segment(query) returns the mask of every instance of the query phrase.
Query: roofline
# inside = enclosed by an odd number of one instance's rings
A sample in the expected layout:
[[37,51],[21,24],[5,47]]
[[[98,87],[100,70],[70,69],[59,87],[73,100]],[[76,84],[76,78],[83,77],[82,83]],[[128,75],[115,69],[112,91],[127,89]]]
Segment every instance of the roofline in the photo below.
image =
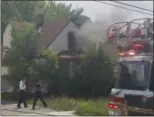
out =
[[[55,39],[51,40],[51,42],[46,46],[44,50],[46,50],[52,43],[58,36],[67,26],[71,21],[72,23],[72,19],[71,18],[69,19],[68,17],[68,22],[66,24],[59,32],[54,38]],[[77,17],[83,12],[79,13],[80,14],[76,15],[75,19],[79,18]]]
[[45,47],[45,51],[52,43],[58,36],[67,26],[71,21],[69,19],[68,22],[66,24],[59,32],[54,38],[52,41],[51,39],[51,42]]

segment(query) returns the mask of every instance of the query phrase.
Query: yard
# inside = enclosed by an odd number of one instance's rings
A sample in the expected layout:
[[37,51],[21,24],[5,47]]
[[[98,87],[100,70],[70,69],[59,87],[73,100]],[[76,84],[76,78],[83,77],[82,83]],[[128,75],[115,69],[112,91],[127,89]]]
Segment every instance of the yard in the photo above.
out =
[[[64,97],[61,97],[57,98],[50,98],[46,99],[46,101],[48,105],[49,108],[59,111],[75,111],[76,113],[74,114],[79,115],[85,116],[83,115],[90,116],[101,116],[105,115],[104,116],[108,115],[107,107],[108,101],[108,99],[106,98],[92,99],[86,100],[80,99],[76,99]],[[37,104],[43,106],[39,100]],[[30,100],[29,103],[32,103],[32,100]]]

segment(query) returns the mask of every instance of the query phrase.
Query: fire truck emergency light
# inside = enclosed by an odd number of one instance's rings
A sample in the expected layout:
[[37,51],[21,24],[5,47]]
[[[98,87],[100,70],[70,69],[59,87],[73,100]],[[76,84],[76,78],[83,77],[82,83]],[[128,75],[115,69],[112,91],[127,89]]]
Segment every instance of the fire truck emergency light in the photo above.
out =
[[129,54],[127,55],[131,56],[135,56],[136,55],[135,51],[131,51],[127,53]]
[[108,104],[108,108],[114,109],[118,109],[120,107],[116,104],[110,103]]
[[137,50],[143,50],[144,49],[144,45],[142,44],[134,44],[133,46],[132,44],[132,49]]
[[126,52],[122,52],[118,54],[122,57],[127,56],[135,56],[136,55],[136,51],[134,50],[130,50]]
[[125,53],[124,52],[120,52],[119,55],[121,56],[125,56]]

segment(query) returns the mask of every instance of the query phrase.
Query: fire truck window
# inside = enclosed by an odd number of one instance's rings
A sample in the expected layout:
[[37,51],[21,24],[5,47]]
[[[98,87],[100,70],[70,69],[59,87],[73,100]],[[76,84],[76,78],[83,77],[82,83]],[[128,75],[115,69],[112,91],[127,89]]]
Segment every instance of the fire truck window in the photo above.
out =
[[132,66],[133,68],[131,69],[136,69],[132,71],[132,75],[135,75],[137,82],[141,82],[141,84],[144,80],[144,65],[139,65],[141,66],[136,65]]
[[151,74],[150,79],[150,90],[153,91],[154,91],[154,75],[153,77],[154,71],[153,73],[154,68],[153,70],[154,64],[152,64]]
[[149,70],[150,66],[149,62],[145,62],[137,61],[139,62],[135,61],[137,62],[133,61],[135,62],[121,62],[119,65],[120,69],[118,70],[118,74],[119,74],[117,79],[116,88],[123,89],[141,90],[144,90],[148,88],[149,78],[148,80],[149,76]]
[[121,70],[120,66],[118,65],[117,64],[114,70],[114,76],[115,78],[119,77],[119,73],[121,72],[117,72]]

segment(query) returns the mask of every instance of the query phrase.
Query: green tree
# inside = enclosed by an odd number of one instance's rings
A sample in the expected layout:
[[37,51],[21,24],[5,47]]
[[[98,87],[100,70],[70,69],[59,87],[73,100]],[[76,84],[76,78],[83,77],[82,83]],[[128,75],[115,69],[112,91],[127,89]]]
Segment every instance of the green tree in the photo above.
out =
[[[47,80],[51,79],[52,75],[59,78],[56,82],[62,81],[60,78],[62,78],[64,74],[61,74],[61,73],[60,69],[56,69],[57,63],[57,59],[55,55],[51,52],[49,50],[44,53],[43,54],[43,58],[35,60],[34,61],[35,55],[34,57],[37,48],[36,44],[38,39],[39,39],[39,34],[36,32],[34,24],[26,23],[27,22],[31,22],[35,21],[35,18],[38,13],[44,13],[46,21],[47,20],[52,20],[63,17],[69,17],[76,25],[80,26],[87,19],[89,19],[85,16],[82,16],[81,13],[83,12],[83,8],[79,8],[71,10],[71,5],[67,6],[67,5],[61,3],[57,4],[54,2],[50,2],[47,4],[43,1],[2,1],[2,35],[7,25],[7,24],[14,20],[19,21],[17,20],[25,21],[24,26],[24,27],[15,30],[15,26],[12,22],[13,29],[12,34],[13,39],[11,43],[11,48],[8,49],[8,53],[5,57],[4,61],[5,65],[8,65],[9,69],[9,76],[10,74],[9,81],[16,87],[19,80],[22,76],[28,75],[29,79],[30,79],[34,80],[43,78]],[[63,81],[66,81],[68,85],[67,80],[63,79]],[[67,73],[65,76],[67,77]]]
[[72,9],[72,5],[70,4],[71,5],[66,5],[62,3],[58,3],[58,4],[52,1],[53,2],[48,2],[48,3],[44,10],[45,19],[48,20],[53,20],[63,17],[67,17],[71,20],[73,21],[76,26],[80,27],[85,21],[90,20],[90,18],[86,16],[81,14],[83,12],[83,8],[82,7],[74,9]]
[[76,73],[76,77],[72,79],[71,88],[69,89],[73,89],[72,92],[73,95],[85,97],[90,98],[88,97],[92,97],[107,96],[108,95],[110,91],[113,86],[114,82],[113,70],[114,66],[112,63],[112,62],[105,52],[104,52],[103,48],[100,48],[98,52],[94,49],[96,48],[91,48],[86,55],[83,60],[83,64],[81,66],[80,70]]
[[1,45],[3,41],[3,39],[2,41],[4,31],[5,31],[6,26],[10,20],[14,18],[14,15],[16,11],[14,11],[12,7],[14,6],[12,5],[11,7],[11,1],[2,1],[1,4],[1,12],[2,12],[1,16],[2,20],[1,18],[2,23],[1,26],[2,24],[1,29]]
[[50,80],[52,75],[58,67],[58,59],[56,53],[52,50],[47,49],[41,56],[41,57],[34,59],[33,60],[33,61],[29,69],[29,73],[37,79],[45,80],[48,81]]
[[11,43],[11,48],[9,48],[8,52],[5,57],[3,63],[9,67],[9,75],[11,76],[9,80],[14,86],[17,86],[17,81],[19,81],[19,79],[27,74],[27,71],[29,67],[31,64],[31,59],[35,53],[36,42],[39,36],[39,35],[35,30],[35,25],[33,24],[25,23],[23,27],[21,28],[13,28],[15,27],[13,23],[12,24],[13,29],[12,31],[12,35],[13,39]]
[[[42,13],[44,14],[46,20],[54,20],[61,17],[68,17],[73,20],[74,23],[78,26],[79,26],[85,21],[90,18],[86,16],[81,15],[82,11],[83,13],[83,8],[79,8],[71,10],[72,6],[73,5],[66,5],[62,3],[57,3],[53,1],[52,2],[48,2],[48,5],[46,2],[42,1],[3,1],[1,2],[2,10],[2,26],[1,31],[2,33],[1,38],[1,42],[3,42],[2,37],[6,27],[9,22],[15,19],[18,20],[23,20],[29,22],[34,22],[37,15],[37,14]],[[78,16],[78,18],[75,17]]]
[[47,49],[41,56],[41,57],[33,59],[29,68],[28,67],[29,78],[29,82],[30,82],[32,83],[28,85],[30,86],[28,87],[33,87],[32,84],[33,86],[32,82],[33,83],[37,82],[38,78],[39,80],[43,80],[46,84],[47,82],[49,86],[50,85],[52,80],[53,76],[58,68],[58,59],[56,53],[52,50]]
[[86,21],[91,20],[90,18],[84,15],[79,15],[77,19],[73,20],[74,24],[78,27],[80,28]]
[[110,59],[105,51],[103,46],[99,48],[99,52],[98,50],[97,52],[95,48],[91,48],[82,59],[80,66],[79,63],[73,71],[75,76],[71,77],[69,76],[68,71],[64,70],[65,69],[69,67],[70,62],[66,60],[64,61],[59,61],[59,68],[55,71],[50,80],[50,87],[49,85],[50,93],[52,93],[54,95],[64,95],[76,97],[89,98],[103,96],[108,96],[110,92],[111,88],[113,88],[115,82],[114,73],[114,64],[112,60]]
[[35,20],[35,16],[36,18],[37,13],[43,12],[46,4],[45,3],[44,1],[2,1],[1,3],[2,9],[1,7],[2,15],[2,28],[1,32],[2,32],[1,40],[3,43],[2,38],[3,34],[7,25],[11,21],[16,19],[17,20],[23,20],[29,22],[34,22]]
[[58,66],[58,62],[56,54],[52,51],[50,50],[46,50],[41,56],[37,56],[36,53],[37,46],[37,42],[39,39],[39,33],[35,30],[35,26],[32,22],[32,24],[28,23],[25,22],[25,23],[22,28],[15,27],[15,25],[16,24],[12,23],[13,30],[12,31],[12,35],[13,39],[11,43],[11,48],[9,48],[8,52],[5,57],[3,63],[9,67],[9,81],[17,88],[19,80],[21,79],[21,77],[25,76],[29,79],[27,79],[29,87],[33,86],[32,85],[32,83],[36,82],[36,80],[41,79],[48,81],[52,75],[54,71]]

